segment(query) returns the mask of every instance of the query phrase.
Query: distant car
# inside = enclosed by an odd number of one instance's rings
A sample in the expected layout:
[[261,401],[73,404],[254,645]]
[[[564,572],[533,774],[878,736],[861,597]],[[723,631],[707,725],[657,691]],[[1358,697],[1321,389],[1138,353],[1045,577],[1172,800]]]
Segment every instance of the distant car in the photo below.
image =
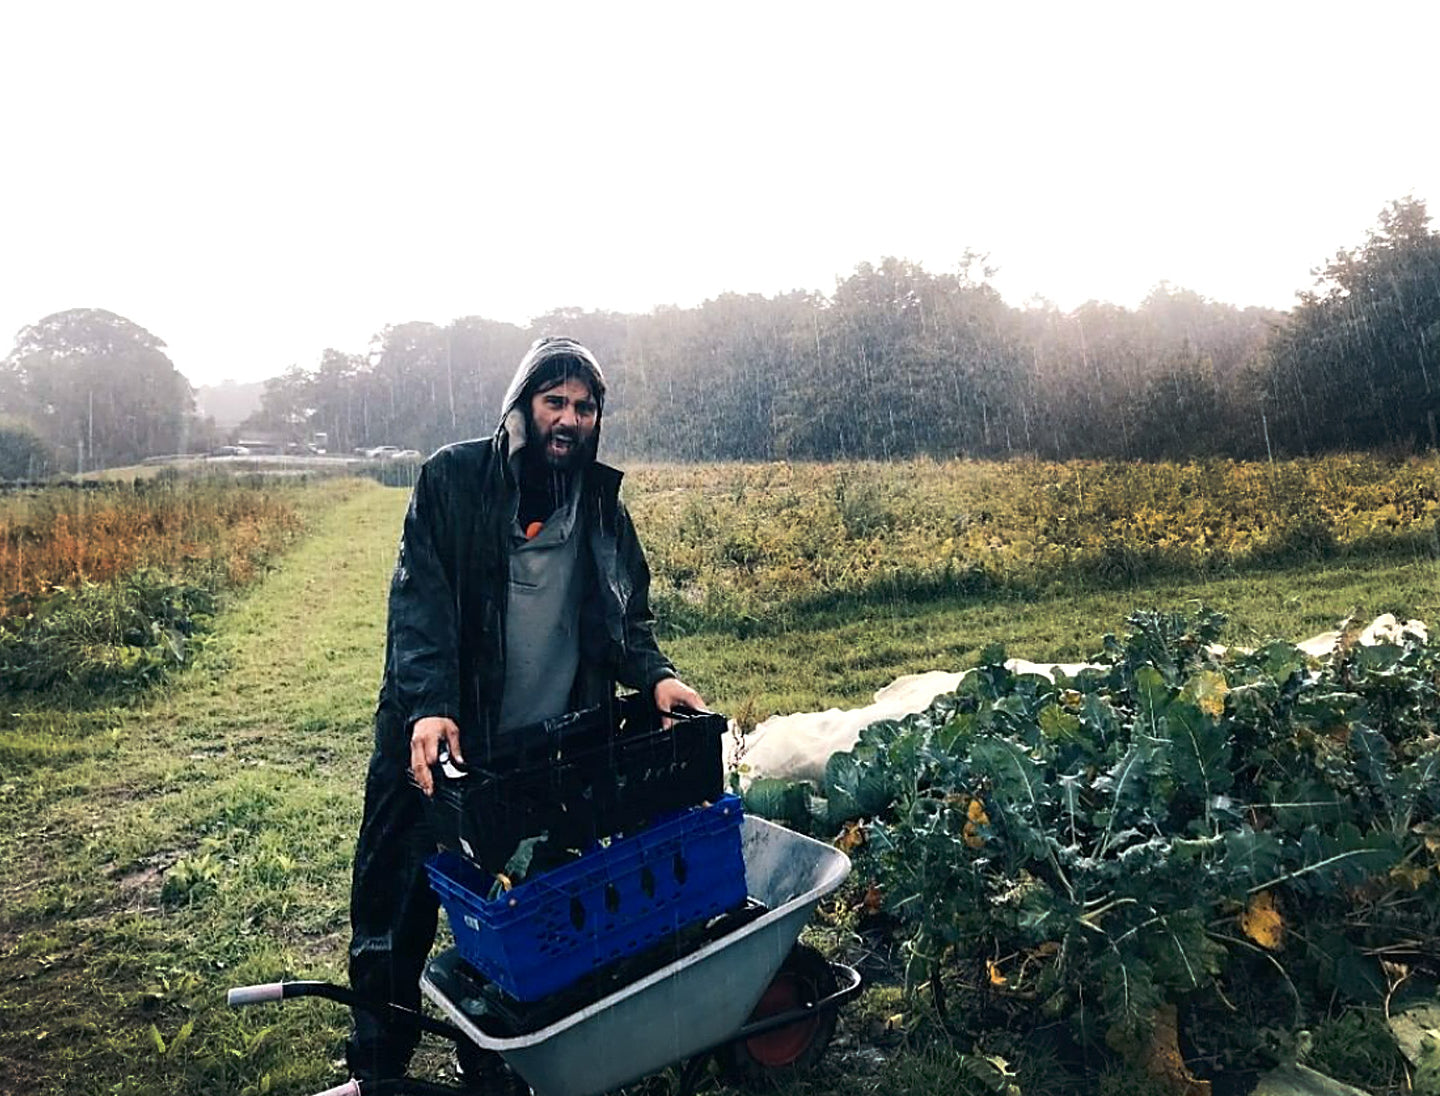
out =
[[422,453],[413,449],[406,449],[398,451],[391,455],[389,459],[400,461],[422,461],[424,458]]
[[365,456],[371,459],[382,460],[389,460],[402,451],[399,447],[391,445],[384,445],[370,448],[365,451]]
[[218,447],[212,451],[210,455],[216,457],[227,457],[246,456],[250,454],[250,450],[244,446],[232,445],[227,445]]

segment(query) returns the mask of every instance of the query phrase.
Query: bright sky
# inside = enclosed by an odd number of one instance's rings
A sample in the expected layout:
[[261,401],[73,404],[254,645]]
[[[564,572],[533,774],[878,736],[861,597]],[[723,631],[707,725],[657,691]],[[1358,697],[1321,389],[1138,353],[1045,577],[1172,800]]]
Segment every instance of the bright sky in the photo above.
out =
[[165,339],[176,364],[196,384],[273,376],[292,363],[313,366],[326,345],[359,352],[386,323],[477,315],[521,323],[558,305],[645,312],[660,304],[693,305],[722,292],[829,291],[860,262],[895,255],[951,272],[968,246],[990,254],[998,288],[1015,304],[1038,292],[1067,309],[1093,297],[1132,306],[1161,278],[1227,302],[1285,307],[1336,248],[1360,244],[1386,201],[1414,193],[1440,215],[1440,145],[1434,141],[1440,3],[1321,3],[902,2],[548,3],[106,3],[9,3],[0,19],[0,355],[21,326],[67,307],[105,307]]

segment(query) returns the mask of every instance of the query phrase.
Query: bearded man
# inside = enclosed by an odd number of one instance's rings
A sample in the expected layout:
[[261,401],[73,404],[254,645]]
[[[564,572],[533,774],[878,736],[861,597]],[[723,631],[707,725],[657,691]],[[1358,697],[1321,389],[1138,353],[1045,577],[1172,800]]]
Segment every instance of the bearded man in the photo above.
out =
[[[424,463],[412,493],[389,595],[386,655],[352,883],[349,971],[352,988],[369,999],[420,1008],[419,979],[436,934],[438,905],[422,866],[435,847],[421,795],[433,794],[432,773],[442,745],[458,760],[485,757],[492,735],[571,711],[613,702],[617,683],[650,695],[660,713],[705,706],[699,694],[681,682],[655,643],[648,600],[649,573],[629,515],[619,498],[620,472],[595,460],[605,397],[604,377],[592,352],[569,338],[543,338],[524,356],[504,398],[499,426],[493,437],[443,447]],[[419,1033],[357,1009],[346,1055],[352,1075],[361,1080],[403,1077]]]

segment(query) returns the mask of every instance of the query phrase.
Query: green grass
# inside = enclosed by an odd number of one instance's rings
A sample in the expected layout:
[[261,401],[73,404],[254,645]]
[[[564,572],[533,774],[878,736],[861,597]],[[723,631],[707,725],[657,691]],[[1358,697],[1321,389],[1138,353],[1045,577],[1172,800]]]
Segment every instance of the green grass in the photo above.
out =
[[714,631],[668,639],[664,647],[686,677],[720,710],[752,709],[757,715],[863,705],[875,691],[901,675],[939,669],[953,671],[974,665],[984,646],[1002,642],[1010,654],[1040,662],[1079,661],[1098,651],[1104,633],[1122,631],[1125,616],[1136,607],[1170,608],[1201,601],[1229,616],[1228,644],[1255,645],[1268,636],[1300,640],[1331,629],[1347,615],[1368,620],[1384,612],[1440,622],[1440,563],[1426,553],[1401,560],[1390,557],[1272,566],[1218,579],[1152,581],[1121,588],[1062,591],[1030,598],[1002,593],[934,601],[878,600],[816,615],[804,625],[745,639],[730,631]]
[[222,1006],[225,986],[287,974],[335,978],[343,973],[349,864],[370,737],[369,722],[383,641],[383,602],[404,495],[375,487],[363,491],[322,517],[318,530],[228,613],[198,662],[179,686],[128,707],[66,712],[22,708],[0,716],[5,751],[0,789],[0,857],[6,865],[0,911],[0,1092],[57,1093],[83,1077],[86,1092],[260,1092],[268,1074],[273,1091],[311,1092],[328,1084],[344,1018],[342,1011],[312,1007],[231,1013]]
[[[197,662],[173,684],[126,705],[81,709],[0,704],[0,1065],[0,1093],[302,1094],[334,1085],[347,1017],[339,1007],[310,1002],[227,1011],[224,988],[285,976],[343,980],[350,858],[358,820],[383,643],[384,599],[406,494],[366,484],[321,515],[312,534],[221,615]],[[1329,628],[1342,616],[1383,612],[1440,620],[1440,568],[1425,555],[1279,567],[1207,581],[922,602],[881,598],[817,611],[789,627],[741,639],[732,629],[678,637],[665,644],[685,675],[719,710],[764,713],[858,704],[899,673],[965,667],[992,640],[1035,660],[1084,658],[1133,608],[1202,599],[1232,616],[1231,642],[1246,643],[1270,634],[1299,638]],[[949,1052],[894,1049],[891,1064],[867,1067],[852,1041],[805,1092],[962,1091]],[[856,1012],[849,1037],[863,1037],[878,1000]],[[419,1067],[440,1076],[444,1056],[432,1049]]]

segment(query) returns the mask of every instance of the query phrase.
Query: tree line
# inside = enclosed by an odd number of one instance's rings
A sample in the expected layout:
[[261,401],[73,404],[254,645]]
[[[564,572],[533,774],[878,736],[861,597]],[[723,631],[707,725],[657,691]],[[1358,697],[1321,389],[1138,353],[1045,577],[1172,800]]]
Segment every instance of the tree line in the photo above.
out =
[[71,472],[127,465],[154,455],[184,452],[209,442],[206,425],[195,418],[192,387],[167,356],[164,342],[141,326],[108,310],[84,308],[53,314],[23,328],[0,366],[0,479],[37,479],[60,471]]
[[[1300,455],[1338,449],[1435,447],[1440,394],[1440,240],[1420,199],[1389,202],[1362,245],[1338,251],[1289,313],[1223,304],[1162,282],[1135,310],[1093,301],[1065,313],[1046,301],[1011,307],[988,283],[982,258],[969,254],[955,272],[937,274],[898,258],[862,264],[829,294],[723,295],[694,308],[662,307],[642,316],[561,308],[522,326],[469,316],[444,325],[414,322],[385,327],[363,355],[328,349],[313,368],[296,366],[267,382],[261,409],[246,425],[304,440],[323,432],[331,452],[389,443],[428,451],[458,439],[491,433],[509,377],[531,340],[543,334],[570,334],[595,350],[611,386],[603,428],[607,454],[664,460],[859,459],[935,456],[1150,459]],[[0,411],[16,393],[45,442],[63,452],[94,431],[94,404],[76,379],[112,383],[102,403],[109,419],[89,451],[113,462],[204,435],[154,336],[123,349],[94,345],[77,352],[65,334],[64,313],[26,329],[0,371]]]

